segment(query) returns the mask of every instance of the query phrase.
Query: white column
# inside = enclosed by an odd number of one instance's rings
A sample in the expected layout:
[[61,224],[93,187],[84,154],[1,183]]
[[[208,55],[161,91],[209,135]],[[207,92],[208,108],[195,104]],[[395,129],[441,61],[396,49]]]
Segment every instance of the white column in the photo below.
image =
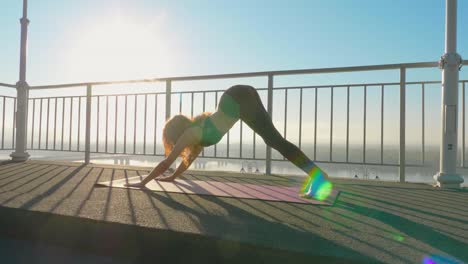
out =
[[11,153],[11,157],[13,161],[25,161],[29,158],[29,154],[26,151],[26,137],[27,119],[28,107],[29,87],[26,81],[26,69],[27,47],[27,32],[29,21],[27,18],[27,0],[23,0],[23,15],[20,20],[21,24],[21,37],[20,60],[20,67],[19,80],[16,85],[17,87],[17,98],[16,133],[16,141],[15,152]]
[[458,92],[459,70],[462,60],[460,56],[456,52],[456,44],[457,4],[456,0],[446,0],[446,21],[445,52],[440,61],[440,67],[442,70],[442,102],[441,117],[442,121],[441,126],[442,134],[440,152],[440,171],[433,177],[437,182],[437,186],[449,188],[459,188],[461,183],[464,181],[462,177],[456,173],[457,151],[457,133],[458,129],[457,125],[458,119]]

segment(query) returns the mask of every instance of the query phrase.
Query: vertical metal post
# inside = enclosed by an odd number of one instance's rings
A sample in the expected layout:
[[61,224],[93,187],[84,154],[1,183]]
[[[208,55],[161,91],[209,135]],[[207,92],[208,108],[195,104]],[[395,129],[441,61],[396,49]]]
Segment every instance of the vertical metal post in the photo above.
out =
[[465,167],[465,127],[466,129],[465,124],[465,82],[463,82],[462,91],[462,142],[461,161],[461,167]]
[[90,162],[90,143],[91,123],[91,103],[92,91],[92,87],[91,85],[87,85],[86,106],[86,125],[85,130],[86,128],[85,137],[85,164],[89,164]]
[[166,122],[171,116],[171,95],[172,85],[171,80],[167,80],[166,83],[166,109],[165,114]]
[[422,103],[421,107],[422,113],[422,165],[426,164],[425,163],[425,84],[423,83],[421,88],[422,90]]
[[26,152],[26,148],[27,140],[26,136],[27,120],[28,108],[29,86],[26,81],[26,69],[27,47],[27,33],[29,21],[27,18],[27,0],[23,0],[23,15],[20,20],[21,24],[21,36],[20,59],[20,67],[19,80],[16,85],[17,90],[17,94],[16,133],[16,139],[15,152],[11,153],[10,156],[14,162],[15,161],[20,162],[28,160],[30,155]]
[[38,137],[39,135],[38,142],[38,149],[41,149],[41,144],[42,128],[42,122],[43,110],[42,112],[43,104],[43,98],[39,99],[39,117],[39,128]]
[[146,155],[146,142],[147,120],[147,94],[145,94],[144,112],[144,129],[143,134],[144,132],[143,149],[143,154]]
[[117,136],[118,118],[118,96],[115,96],[115,113],[114,118],[115,118],[114,135],[114,153],[117,153]]
[[108,153],[108,136],[109,138],[108,132],[109,110],[109,96],[106,96],[106,120],[105,141],[105,152]]
[[69,149],[67,150],[71,151],[72,134],[73,128],[73,97],[70,97],[70,112],[69,110],[70,115],[70,119],[69,130],[70,128],[69,135]]
[[302,119],[303,105],[303,88],[301,88],[300,91],[300,97],[299,108],[300,106],[299,115],[299,148],[303,147],[302,146]]
[[367,117],[367,86],[364,86],[364,96],[363,115],[363,162],[365,165],[366,161],[366,143]]
[[6,99],[4,95],[3,98],[3,110],[2,115],[3,113],[2,124],[2,139],[1,148],[4,149],[4,144],[5,138],[4,140],[5,124],[5,105]]
[[97,96],[97,110],[96,127],[96,151],[98,154],[99,150],[99,142],[100,124],[99,118],[100,116],[100,96]]
[[134,129],[133,150],[133,154],[136,154],[136,142],[137,126],[137,99],[138,95],[135,95],[134,110]]
[[315,88],[315,102],[314,107],[315,105],[314,116],[314,160],[317,160],[317,119],[318,105],[317,107],[318,101],[318,90],[319,89]]
[[78,126],[77,144],[77,150],[78,152],[80,151],[80,147],[81,129],[81,104],[82,98],[80,95],[78,98],[78,120],[77,118]]
[[384,85],[381,85],[381,137],[380,156],[381,164],[385,163],[384,162],[384,155],[383,157],[384,149],[384,143],[383,145],[384,139]]
[[[219,107],[218,106],[218,92],[215,92],[215,108]],[[215,144],[214,147],[214,157],[217,157],[217,144]],[[253,150],[254,148],[253,152],[255,158],[255,131],[254,133],[254,137]]]
[[335,88],[331,87],[331,95],[330,102],[331,100],[330,113],[330,143],[329,141],[330,148],[329,159],[331,163],[333,160],[333,116],[334,118],[333,114],[334,108],[333,109],[334,97],[334,89]]
[[347,110],[346,133],[346,161],[348,164],[349,160],[349,135],[350,117],[349,111],[350,109],[350,86],[347,86]]
[[12,137],[12,149],[16,148],[15,147],[15,134],[16,130],[15,132],[16,124],[16,98],[14,98],[13,101],[14,111],[12,123],[12,129],[13,127],[12,132],[13,130]]
[[49,118],[50,102],[50,98],[48,98],[47,101],[47,113],[46,130],[46,150],[48,150],[48,145],[49,129]]
[[456,44],[457,38],[456,34],[457,18],[457,0],[446,0],[446,18],[445,53],[442,57],[439,65],[442,70],[442,90],[441,129],[440,162],[440,171],[434,177],[439,187],[455,188],[459,188],[464,179],[456,173],[457,152],[457,137],[458,131],[457,127],[458,105],[458,92],[459,70],[462,60],[456,51]]
[[127,142],[127,109],[128,95],[125,95],[124,106],[124,140],[123,153],[126,154],[127,154],[126,150]]
[[156,148],[157,140],[157,124],[158,106],[158,94],[155,94],[155,108],[154,125],[154,151],[153,151],[155,156],[157,153],[157,146]]
[[405,153],[406,149],[405,148],[405,131],[406,125],[405,127],[406,118],[405,120],[406,114],[405,116],[406,106],[406,68],[402,67],[400,70],[400,137],[399,160],[399,174],[400,182],[405,182]]
[[64,135],[65,117],[64,119],[65,115],[65,99],[67,98],[63,97],[62,100],[62,114],[61,131],[61,149],[63,152]]
[[54,135],[53,139],[54,137],[53,149],[56,150],[56,132],[57,116],[57,98],[55,98],[54,104],[55,102],[54,109]]
[[[273,94],[274,76],[272,75],[268,75],[268,85],[267,104],[267,110],[271,118],[272,115],[273,105]],[[267,175],[271,175],[271,155],[272,155],[270,146],[267,146],[266,151],[266,173]]]

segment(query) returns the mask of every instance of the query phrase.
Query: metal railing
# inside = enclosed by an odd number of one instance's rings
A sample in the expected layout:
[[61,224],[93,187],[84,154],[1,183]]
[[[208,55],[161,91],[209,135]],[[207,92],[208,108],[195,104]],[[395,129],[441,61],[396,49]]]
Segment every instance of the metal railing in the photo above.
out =
[[[424,93],[428,84],[435,84],[441,82],[406,82],[406,69],[433,68],[438,66],[437,62],[418,63],[381,65],[333,68],[262,72],[161,78],[111,82],[100,82],[78,83],[38,86],[31,86],[30,90],[37,90],[79,87],[86,88],[86,96],[49,97],[29,98],[30,120],[28,125],[29,149],[85,152],[85,163],[89,162],[91,153],[100,153],[162,156],[164,152],[159,140],[163,122],[178,111],[193,117],[194,113],[194,96],[202,95],[202,111],[214,111],[213,106],[210,110],[205,108],[206,98],[212,97],[217,105],[219,96],[224,90],[213,90],[173,92],[172,85],[176,82],[255,77],[267,77],[267,87],[257,89],[262,94],[266,93],[266,100],[265,104],[270,115],[273,115],[273,94],[283,92],[285,105],[283,135],[287,138],[288,94],[299,91],[300,111],[299,116],[298,145],[304,148],[303,123],[303,94],[313,90],[315,104],[314,121],[313,157],[317,162],[340,163],[362,165],[398,166],[400,170],[400,180],[405,181],[405,166],[423,166],[425,162],[424,124],[425,114]],[[392,83],[370,83],[290,87],[274,87],[274,76],[372,71],[399,70],[401,81]],[[421,87],[422,97],[422,164],[407,164],[405,156],[406,112],[406,90],[408,85],[416,85]],[[203,152],[202,157],[265,160],[266,164],[266,173],[271,173],[271,162],[284,159],[272,157],[271,147],[262,145],[253,133],[252,155],[248,156],[243,155],[246,147],[244,143],[244,124],[239,122],[240,137],[238,142],[231,141],[230,132],[225,136],[226,140]],[[399,124],[400,129],[398,162],[386,162],[384,158],[384,108],[385,88],[390,86],[399,87],[400,94],[399,111],[400,115]],[[380,88],[381,94],[380,162],[371,162],[366,156],[367,98],[368,90],[376,87]],[[362,161],[350,161],[350,90],[363,87],[363,128]],[[330,89],[330,119],[329,158],[324,160],[317,159],[317,103],[320,89]],[[335,145],[333,140],[334,108],[334,92],[338,89],[346,89],[347,98],[346,111],[347,118],[345,152],[345,159],[340,161],[334,158],[333,151]],[[116,84],[150,83],[165,82],[165,91],[147,93],[131,94],[93,95],[93,88]],[[465,154],[465,132],[464,115],[465,103],[463,98],[462,166],[464,166]],[[177,98],[190,97],[190,110],[184,110],[183,100],[179,98],[179,105],[174,104]],[[466,81],[461,81],[462,92],[464,96]],[[240,155],[231,155],[230,150],[235,148]],[[224,145],[225,154],[220,154],[221,145]],[[213,152],[212,156],[206,152]],[[36,114],[38,108],[40,115]],[[109,137],[110,132],[114,137]],[[260,156],[256,152],[262,152]]]
[[[1,136],[0,141],[0,150],[13,150],[15,147],[15,136],[16,128],[15,130],[16,112],[16,97],[12,96],[0,95],[0,132]],[[0,83],[0,87],[11,88],[16,88],[16,86],[10,84]]]

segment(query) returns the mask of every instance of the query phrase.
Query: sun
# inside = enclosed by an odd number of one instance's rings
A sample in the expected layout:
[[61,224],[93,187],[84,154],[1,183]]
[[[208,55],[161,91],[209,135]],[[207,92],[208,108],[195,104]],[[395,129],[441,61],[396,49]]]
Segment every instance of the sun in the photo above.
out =
[[164,30],[161,24],[154,21],[145,21],[141,19],[119,15],[114,15],[85,26],[74,35],[73,41],[66,52],[67,62],[70,74],[81,77],[87,80],[114,80],[144,78],[152,77],[156,74],[159,74],[170,67],[170,59],[171,49],[164,40]]

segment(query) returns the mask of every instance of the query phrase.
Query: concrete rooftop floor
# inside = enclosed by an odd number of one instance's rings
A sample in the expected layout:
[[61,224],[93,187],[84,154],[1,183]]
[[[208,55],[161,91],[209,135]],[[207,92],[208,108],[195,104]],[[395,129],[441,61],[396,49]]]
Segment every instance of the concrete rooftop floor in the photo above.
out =
[[[442,190],[423,184],[406,184],[376,181],[334,179],[334,183],[341,193],[333,206],[321,206],[242,199],[166,193],[112,188],[93,187],[96,182],[146,174],[152,168],[85,164],[68,162],[28,161],[24,163],[3,162],[0,166],[0,236],[70,247],[80,251],[113,256],[131,263],[159,260],[170,260],[175,263],[198,259],[213,262],[290,263],[305,261],[335,263],[366,262],[399,263],[422,263],[426,257],[445,256],[462,262],[468,262],[468,189]],[[183,176],[189,179],[241,182],[280,185],[300,184],[297,177],[255,175],[221,172],[192,171]]]

